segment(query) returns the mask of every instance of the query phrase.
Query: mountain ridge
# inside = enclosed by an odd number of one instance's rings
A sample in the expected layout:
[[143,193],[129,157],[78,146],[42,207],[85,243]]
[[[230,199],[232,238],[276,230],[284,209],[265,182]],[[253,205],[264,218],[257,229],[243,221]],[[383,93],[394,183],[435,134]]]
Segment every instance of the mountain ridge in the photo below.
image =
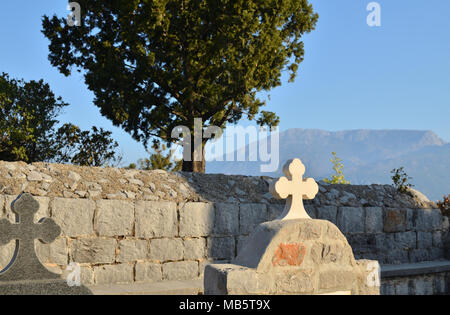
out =
[[[208,173],[216,173],[250,175],[258,176],[263,175],[276,177],[282,175],[281,168],[288,159],[298,157],[302,159],[307,169],[305,176],[310,176],[318,180],[332,175],[331,152],[336,152],[338,157],[343,159],[344,167],[343,171],[346,178],[355,184],[367,184],[376,183],[387,184],[392,183],[390,170],[404,165],[406,171],[413,179],[413,184],[431,199],[441,199],[443,195],[450,193],[450,144],[441,138],[431,130],[414,130],[386,129],[378,130],[364,129],[333,131],[314,129],[293,128],[280,133],[280,161],[278,171],[271,173],[260,173],[260,162],[207,162],[206,169]],[[245,148],[248,153],[248,144]]]

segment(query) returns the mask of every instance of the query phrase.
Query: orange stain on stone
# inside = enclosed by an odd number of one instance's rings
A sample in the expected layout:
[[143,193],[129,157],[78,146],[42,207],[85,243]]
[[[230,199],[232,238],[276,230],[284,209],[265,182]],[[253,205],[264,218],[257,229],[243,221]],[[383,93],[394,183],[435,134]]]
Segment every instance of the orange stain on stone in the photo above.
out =
[[276,251],[272,260],[273,266],[288,266],[286,265],[294,266],[298,266],[302,264],[305,257],[306,251],[306,246],[303,244],[292,243],[290,244],[280,244]]

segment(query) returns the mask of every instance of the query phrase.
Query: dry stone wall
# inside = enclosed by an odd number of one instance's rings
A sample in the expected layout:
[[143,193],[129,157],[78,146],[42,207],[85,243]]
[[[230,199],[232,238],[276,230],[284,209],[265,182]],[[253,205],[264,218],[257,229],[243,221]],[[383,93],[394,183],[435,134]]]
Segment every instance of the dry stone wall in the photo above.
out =
[[[170,173],[163,171],[146,171],[105,168],[93,168],[41,163],[32,164],[0,162],[0,217],[15,220],[10,208],[11,203],[23,190],[35,196],[41,205],[38,217],[50,216],[61,226],[62,235],[51,245],[37,244],[39,258],[50,269],[64,273],[68,263],[77,262],[82,266],[82,282],[86,285],[192,279],[202,276],[205,265],[212,262],[228,262],[238,254],[247,237],[259,223],[275,219],[282,211],[284,202],[274,200],[267,191],[272,178],[204,174]],[[445,245],[449,227],[448,218],[443,216],[434,203],[427,201],[420,193],[398,194],[392,186],[373,185],[367,186],[320,184],[320,191],[313,201],[304,204],[311,217],[329,220],[337,225],[347,238],[357,259],[374,259],[383,264],[395,264],[442,259],[446,253]],[[0,248],[0,268],[5,267],[12,257],[14,244]]]

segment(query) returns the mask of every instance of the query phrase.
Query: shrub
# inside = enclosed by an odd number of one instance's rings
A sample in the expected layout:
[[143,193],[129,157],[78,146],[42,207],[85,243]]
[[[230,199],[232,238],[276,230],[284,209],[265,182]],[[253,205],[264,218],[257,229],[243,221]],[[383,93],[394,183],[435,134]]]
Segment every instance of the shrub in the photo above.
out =
[[332,175],[331,179],[325,178],[324,181],[325,182],[329,184],[350,184],[350,182],[346,180],[344,176],[342,171],[343,167],[342,159],[338,158],[336,154],[336,152],[332,152],[333,158],[334,159],[330,159],[333,165],[333,170],[337,173],[334,175]]
[[409,183],[409,182],[412,178],[408,176],[404,170],[404,167],[401,167],[397,169],[393,169],[390,173],[394,175],[390,178],[392,178],[394,186],[399,192],[404,193],[408,191],[408,188],[415,186]]

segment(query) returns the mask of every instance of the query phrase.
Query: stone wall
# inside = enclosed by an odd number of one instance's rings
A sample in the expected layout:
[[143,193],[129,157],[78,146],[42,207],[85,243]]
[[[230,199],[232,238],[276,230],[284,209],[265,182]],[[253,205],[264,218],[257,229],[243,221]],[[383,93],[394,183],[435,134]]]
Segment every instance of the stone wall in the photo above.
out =
[[[213,262],[228,262],[236,256],[249,233],[260,223],[274,219],[281,213],[284,202],[273,200],[268,192],[268,185],[272,179],[265,177],[254,177],[174,173],[103,168],[91,168],[39,163],[33,164],[0,162],[0,217],[15,221],[9,206],[21,191],[29,192],[37,197],[41,205],[39,217],[50,216],[62,227],[62,235],[51,245],[37,244],[39,257],[48,267],[62,272],[71,261],[82,265],[82,282],[88,285],[98,284],[190,279],[200,277],[206,264]],[[357,259],[376,259],[382,264],[395,264],[442,259],[445,254],[445,241],[449,227],[448,218],[441,215],[435,204],[427,201],[420,193],[398,194],[391,186],[373,185],[367,186],[320,184],[320,192],[314,200],[304,204],[311,217],[329,220],[337,225],[348,239]],[[14,243],[0,249],[0,266],[4,267],[11,260]]]

